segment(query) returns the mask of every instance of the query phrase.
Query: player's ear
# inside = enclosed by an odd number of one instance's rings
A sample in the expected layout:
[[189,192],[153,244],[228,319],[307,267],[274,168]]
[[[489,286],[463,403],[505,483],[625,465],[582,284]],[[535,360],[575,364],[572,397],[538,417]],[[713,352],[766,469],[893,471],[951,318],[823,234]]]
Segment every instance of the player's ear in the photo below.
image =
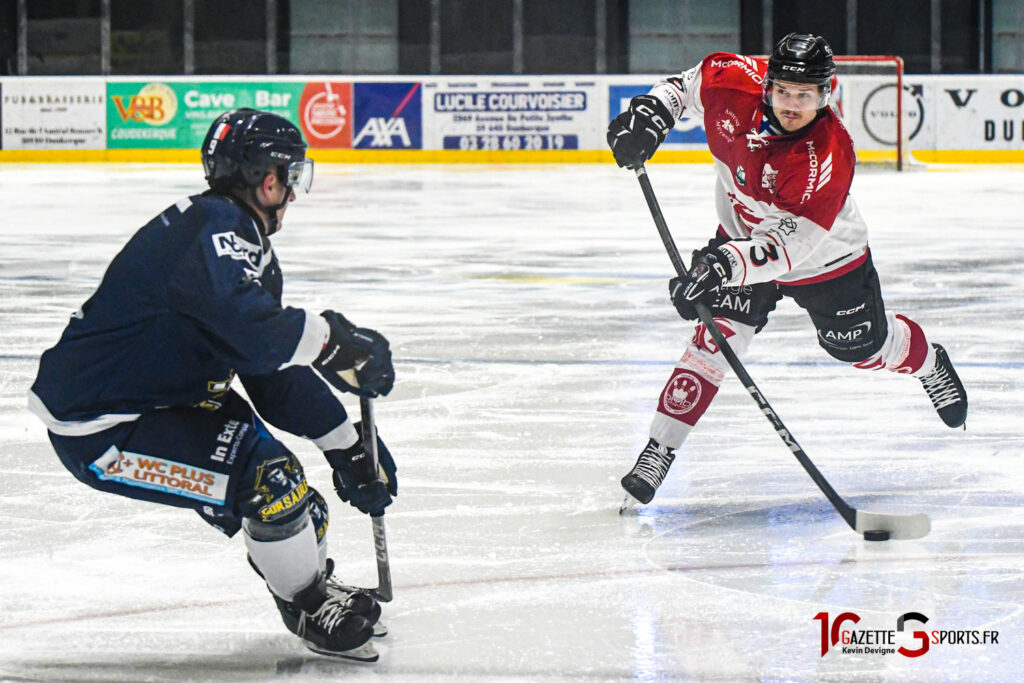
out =
[[263,192],[268,196],[272,195],[276,185],[278,182],[277,174],[275,169],[269,169],[264,176],[261,185]]

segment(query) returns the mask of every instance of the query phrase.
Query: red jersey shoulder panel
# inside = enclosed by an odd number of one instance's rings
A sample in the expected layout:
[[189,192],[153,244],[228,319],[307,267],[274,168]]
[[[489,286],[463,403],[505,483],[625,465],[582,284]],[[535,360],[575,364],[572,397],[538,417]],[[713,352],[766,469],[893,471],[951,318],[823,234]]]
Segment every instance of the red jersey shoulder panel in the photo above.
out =
[[760,94],[767,67],[766,63],[762,62],[751,57],[729,53],[718,52],[707,55],[701,64],[702,90],[713,88],[719,88]]

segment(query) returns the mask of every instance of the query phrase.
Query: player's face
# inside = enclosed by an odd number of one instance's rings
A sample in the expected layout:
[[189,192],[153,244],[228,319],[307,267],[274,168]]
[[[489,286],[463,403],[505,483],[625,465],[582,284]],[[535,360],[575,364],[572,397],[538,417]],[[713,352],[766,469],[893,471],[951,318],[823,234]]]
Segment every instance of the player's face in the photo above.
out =
[[791,132],[798,130],[812,121],[817,114],[819,95],[817,85],[782,81],[773,81],[771,91],[773,112],[785,130]]

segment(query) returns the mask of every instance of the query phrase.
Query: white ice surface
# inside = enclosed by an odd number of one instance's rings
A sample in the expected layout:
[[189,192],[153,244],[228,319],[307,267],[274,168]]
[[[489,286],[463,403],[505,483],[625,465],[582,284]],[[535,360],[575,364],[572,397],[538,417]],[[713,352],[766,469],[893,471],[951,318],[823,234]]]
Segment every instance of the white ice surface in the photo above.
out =
[[[40,353],[55,342],[69,316],[93,291],[108,261],[135,230],[168,204],[202,188],[201,170],[187,166],[2,165],[0,267],[0,680],[119,681],[418,680],[1020,680],[1024,631],[1024,225],[1024,173],[1012,167],[918,173],[858,172],[853,190],[866,219],[889,310],[910,315],[948,349],[971,395],[967,432],[947,429],[938,419],[916,379],[859,371],[831,360],[818,346],[806,315],[787,299],[746,357],[749,371],[811,458],[851,505],[873,511],[930,514],[934,530],[923,540],[869,544],[846,527],[732,376],[678,458],[653,505],[619,518],[619,481],[644,443],[657,396],[690,331],[667,302],[669,265],[633,174],[609,166],[318,166],[314,192],[295,201],[274,244],[285,270],[285,302],[314,309],[332,307],[391,338],[399,377],[393,395],[377,402],[378,428],[399,462],[400,496],[386,514],[396,599],[384,611],[392,635],[376,642],[383,655],[374,666],[334,662],[308,652],[285,630],[265,589],[246,564],[241,538],[228,540],[188,511],[148,505],[90,490],[62,468],[24,400]],[[893,630],[900,614],[923,612],[930,630],[998,630],[998,645],[934,646],[923,656],[820,653],[818,612],[859,614],[858,629]],[[707,241],[714,229],[711,167],[653,165],[649,173],[683,254]],[[375,585],[370,520],[335,500],[329,537],[344,580]],[[311,443],[285,436],[303,460],[312,483],[333,500],[328,469]],[[917,647],[905,633],[896,644]]]

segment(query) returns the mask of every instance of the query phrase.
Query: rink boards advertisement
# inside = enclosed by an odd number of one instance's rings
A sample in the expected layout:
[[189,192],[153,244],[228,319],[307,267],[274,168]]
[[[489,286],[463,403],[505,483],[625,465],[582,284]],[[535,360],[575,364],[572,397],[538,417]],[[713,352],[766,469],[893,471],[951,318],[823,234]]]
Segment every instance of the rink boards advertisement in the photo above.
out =
[[104,149],[106,141],[104,116],[106,96],[106,81],[101,78],[4,78],[0,84],[0,150],[85,150]]
[[[626,108],[632,96],[646,92],[660,76],[628,75],[614,76],[362,77],[358,76],[260,77],[246,78],[0,77],[0,161],[194,161],[211,121],[228,109],[247,107],[271,111],[298,124],[316,160],[331,162],[608,162],[611,158],[605,139],[608,121]],[[1024,76],[907,76],[901,89],[904,142],[919,160],[969,162],[1024,161]],[[864,160],[875,154],[895,154],[897,86],[893,75],[858,75],[842,77],[832,99]],[[710,162],[702,118],[681,118],[653,161]]]
[[[972,155],[979,161],[1024,161],[1024,76],[909,76],[904,77],[902,92],[902,114],[904,142],[921,161],[972,161]],[[858,147],[866,145],[884,148],[895,146],[896,137],[896,85],[891,78],[875,76],[857,76],[840,83],[841,100],[844,104],[843,119]]]
[[578,150],[595,148],[594,133],[601,120],[597,106],[603,100],[604,88],[593,79],[510,78],[489,80],[466,78],[424,83],[425,118],[429,135],[426,141],[427,149],[467,151],[505,151]]
[[107,95],[107,149],[198,149],[213,121],[226,110],[245,107],[273,112],[298,124],[310,146],[316,148],[357,149],[386,148],[421,149],[420,84],[415,82],[356,83],[345,81],[319,81],[303,82],[255,81],[239,82],[123,82],[109,84]]
[[136,82],[115,82],[108,85],[106,115],[108,149],[146,148],[151,149],[198,149],[214,119],[226,110],[245,107],[264,110],[294,118],[292,102],[299,99],[302,84],[259,82],[235,83],[227,81],[190,83],[181,82],[140,81]]

